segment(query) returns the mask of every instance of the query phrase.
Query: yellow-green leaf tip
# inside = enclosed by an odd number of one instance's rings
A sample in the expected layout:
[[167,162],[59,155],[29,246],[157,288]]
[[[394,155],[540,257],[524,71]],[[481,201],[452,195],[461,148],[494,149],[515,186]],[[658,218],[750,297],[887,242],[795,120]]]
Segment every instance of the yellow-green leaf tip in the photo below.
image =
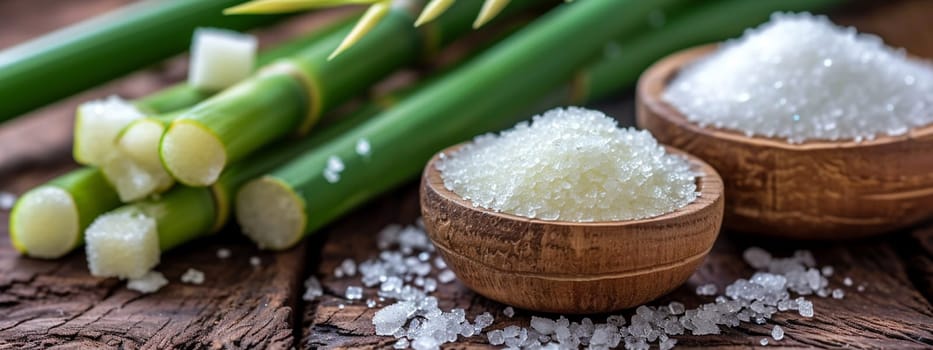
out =
[[389,12],[391,5],[391,1],[382,1],[372,4],[367,10],[348,35],[343,40],[335,50],[328,58],[329,61],[336,57],[341,53],[351,47],[376,26],[381,19]]
[[450,6],[454,4],[455,0],[433,0],[427,4],[419,16],[415,23],[415,26],[418,27],[435,19],[444,13]]
[[378,2],[383,0],[255,0],[225,9],[223,13],[228,15],[235,14],[268,14],[293,12],[318,8],[335,7],[344,5],[363,4],[370,4]]
[[486,0],[483,5],[478,16],[473,24],[473,28],[476,29],[486,24],[502,11],[508,4],[511,0]]

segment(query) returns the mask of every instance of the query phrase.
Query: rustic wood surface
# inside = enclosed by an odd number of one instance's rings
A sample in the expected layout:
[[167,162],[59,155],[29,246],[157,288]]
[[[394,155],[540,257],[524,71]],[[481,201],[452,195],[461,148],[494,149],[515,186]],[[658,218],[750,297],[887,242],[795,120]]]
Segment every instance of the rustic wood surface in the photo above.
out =
[[715,51],[716,45],[705,45],[679,52],[662,60],[647,70],[639,81],[637,89],[638,126],[651,131],[660,142],[682,149],[704,159],[721,172],[727,185],[726,228],[733,230],[793,239],[833,239],[861,237],[894,231],[915,225],[933,216],[933,152],[933,126],[919,127],[901,136],[883,136],[863,142],[845,141],[813,141],[792,145],[779,138],[750,137],[735,131],[702,127],[691,122],[673,106],[662,100],[662,93],[680,69]]
[[[167,254],[159,268],[173,282],[154,296],[127,291],[119,281],[89,277],[82,251],[59,260],[45,261],[19,257],[11,247],[7,235],[8,212],[0,211],[0,349],[61,347],[74,348],[222,348],[381,348],[391,346],[393,339],[375,336],[370,320],[375,310],[340,298],[347,285],[360,283],[355,279],[336,279],[332,270],[346,257],[362,260],[376,255],[375,233],[388,223],[411,223],[420,214],[416,182],[379,198],[291,250],[278,253],[259,252],[234,229]],[[773,322],[786,328],[788,337],[775,345],[787,348],[933,348],[933,223],[880,237],[842,242],[781,242],[726,233],[720,236],[705,264],[681,287],[658,301],[680,300],[690,305],[709,301],[692,293],[697,285],[713,282],[721,288],[736,278],[748,277],[752,272],[738,256],[749,245],[763,245],[780,255],[801,248],[811,249],[819,263],[836,266],[830,285],[839,286],[846,275],[867,287],[863,293],[847,287],[845,300],[815,298],[815,318],[803,318],[794,314],[779,314]],[[114,93],[135,98],[184,77],[184,61],[176,59],[53,105],[0,127],[0,191],[19,193],[75,166],[69,159],[72,110],[81,101]],[[897,45],[907,46],[916,55],[933,57],[933,20],[933,1],[917,0],[884,3],[845,12],[842,21],[879,34]],[[128,1],[115,0],[53,1],[0,1],[0,47],[5,47]],[[489,310],[497,316],[496,328],[512,324],[527,326],[529,313],[519,310],[511,320],[501,314],[502,305],[474,294],[458,282],[440,285],[437,293],[442,308],[465,307],[470,317]],[[752,348],[770,331],[771,326],[744,325],[717,336],[679,337],[679,348]],[[266,44],[320,22],[311,16],[262,32]],[[322,279],[326,292],[318,301],[307,303],[299,299],[301,282],[311,273]],[[634,106],[630,93],[615,101],[598,105],[631,124]],[[198,286],[178,283],[179,277],[189,266],[205,271],[207,282]],[[480,337],[472,337],[448,348],[488,348]],[[218,248],[232,249],[233,256],[225,261],[214,256]],[[252,256],[261,257],[262,265],[254,268],[247,261]]]
[[[687,280],[705,259],[720,231],[724,205],[722,180],[714,169],[702,161],[679,150],[669,148],[668,152],[686,157],[693,170],[706,175],[697,180],[697,190],[702,194],[696,201],[674,212],[647,219],[618,222],[562,223],[529,219],[476,207],[446,188],[436,165],[439,158],[435,156],[426,166],[422,177],[420,201],[425,227],[438,252],[464,285],[484,296],[503,303],[531,310],[558,313],[600,313],[635,307],[670,292]],[[457,144],[442,152],[449,154],[462,146]]]

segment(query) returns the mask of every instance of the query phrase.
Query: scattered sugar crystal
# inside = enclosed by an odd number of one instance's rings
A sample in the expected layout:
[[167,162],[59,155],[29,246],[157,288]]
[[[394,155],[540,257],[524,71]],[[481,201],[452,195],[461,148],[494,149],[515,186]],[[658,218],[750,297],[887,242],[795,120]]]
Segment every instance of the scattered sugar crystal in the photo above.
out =
[[534,117],[531,123],[523,122],[501,133],[484,135],[437,162],[437,168],[441,171],[445,187],[480,207],[527,217],[549,220],[576,221],[614,221],[647,218],[671,212],[694,201],[697,197],[696,174],[685,159],[667,153],[647,131],[618,128],[616,121],[600,112],[578,108],[559,108]]
[[832,293],[832,297],[835,299],[843,299],[845,294],[843,290],[836,288],[838,289],[834,289]]
[[341,303],[338,305],[338,309],[343,310],[345,308],[345,304]]
[[705,285],[698,286],[696,289],[696,293],[697,295],[706,296],[710,296],[715,295],[718,291],[717,287],[713,284],[703,284]]
[[335,183],[339,182],[340,178],[340,173],[346,168],[343,162],[337,155],[333,155],[328,158],[326,167],[323,171],[323,174],[326,180],[330,183]]
[[436,280],[432,278],[425,278],[424,281],[423,285],[424,291],[428,293],[436,291],[437,287],[437,280]]
[[315,276],[311,276],[304,282],[305,290],[302,299],[306,301],[312,301],[323,295],[323,288],[319,280]]
[[251,266],[256,267],[260,267],[261,265],[261,259],[258,257],[254,256],[249,258],[249,262]]
[[783,339],[784,335],[784,331],[782,327],[778,325],[775,325],[772,330],[771,335],[774,340],[779,341]]
[[503,331],[499,330],[494,330],[487,333],[487,337],[488,341],[491,345],[501,345],[505,343],[505,338],[503,335]]
[[834,268],[831,266],[824,266],[821,270],[822,275],[826,277],[828,277],[832,276],[834,272]]
[[203,272],[193,268],[188,268],[184,274],[180,277],[181,283],[186,283],[199,285],[203,283],[205,279],[205,276]]
[[494,318],[491,313],[485,312],[475,317],[474,322],[474,327],[480,330],[493,324]]
[[394,349],[407,349],[409,346],[409,340],[406,338],[400,338],[393,346]]
[[356,276],[357,266],[354,260],[350,259],[346,259],[341,263],[340,267],[342,270],[345,276]]
[[857,287],[857,291],[859,292],[863,292],[866,288],[866,286],[864,285],[860,285]]
[[366,156],[370,155],[371,151],[371,146],[368,140],[364,138],[362,138],[357,141],[355,148],[355,150],[357,154],[362,156]]
[[447,265],[443,258],[442,258],[439,256],[434,259],[434,264],[437,269],[441,269],[442,270],[447,268]]
[[759,344],[763,346],[767,346],[769,342],[768,338],[761,338],[759,342]]
[[933,123],[933,70],[928,63],[908,58],[904,51],[885,46],[881,39],[873,35],[857,33],[855,29],[838,27],[822,16],[778,13],[772,16],[771,21],[746,33],[743,37],[726,43],[715,53],[681,71],[665,92],[663,98],[684,113],[688,119],[700,125],[735,130],[746,134],[782,138],[794,144],[810,140],[870,140],[879,135],[902,135],[912,128]]
[[662,350],[669,350],[674,348],[678,340],[670,338],[660,342],[659,345],[659,349]]
[[845,277],[843,281],[843,284],[848,287],[853,285],[853,280],[849,277]]
[[225,259],[230,258],[232,255],[232,251],[226,248],[221,248],[217,250],[216,255],[217,257],[221,259]]
[[553,320],[547,318],[532,316],[530,323],[530,326],[536,331],[544,335],[548,335],[553,334],[556,327],[556,322]]
[[14,205],[16,201],[17,196],[10,192],[0,191],[0,210],[10,210]]
[[743,252],[743,259],[751,266],[757,269],[767,268],[772,261],[772,255],[768,252],[761,248],[757,247],[750,247]]
[[670,303],[669,302],[668,309],[670,314],[675,315],[679,315],[684,313],[685,309],[685,305],[679,302],[674,301]]
[[453,271],[449,270],[445,270],[438,274],[438,276],[437,280],[441,283],[446,284],[451,282],[455,280],[456,276]]
[[368,308],[373,308],[377,306],[377,303],[375,299],[369,298],[371,299],[367,299],[366,304]]
[[507,307],[503,309],[503,314],[507,317],[512,318],[515,314],[515,313],[514,309],[510,306]]
[[806,317],[813,317],[814,315],[814,311],[813,307],[812,302],[805,300],[798,300],[798,310],[800,315]]
[[346,289],[345,294],[345,298],[349,300],[357,300],[362,299],[363,293],[363,291],[361,287],[357,286],[348,286]]
[[168,281],[161,272],[154,271],[150,271],[138,279],[129,279],[127,283],[127,288],[133,290],[147,294],[156,292],[164,286],[168,284]]

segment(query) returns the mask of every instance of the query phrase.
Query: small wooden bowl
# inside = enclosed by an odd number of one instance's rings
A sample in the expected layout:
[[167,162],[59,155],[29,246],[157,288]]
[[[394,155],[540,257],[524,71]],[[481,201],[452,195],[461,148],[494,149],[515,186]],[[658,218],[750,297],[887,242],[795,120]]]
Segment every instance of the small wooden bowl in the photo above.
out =
[[[596,222],[586,223],[537,220],[478,208],[444,187],[440,172],[436,168],[437,155],[427,164],[422,179],[420,196],[422,212],[428,234],[449,266],[463,283],[478,293],[494,300],[528,310],[573,314],[608,312],[640,305],[665,294],[682,284],[697,268],[711,249],[720,229],[724,204],[721,179],[714,169],[702,161],[681,151],[669,148],[669,152],[686,156],[695,169],[706,174],[697,180],[698,189],[702,194],[696,201],[677,211],[650,219],[615,222]],[[442,153],[452,153],[459,145],[446,149]]]
[[728,229],[777,237],[799,239],[845,239],[884,233],[915,224],[933,215],[933,126],[917,128],[902,136],[884,136],[858,143],[851,141],[818,141],[790,144],[781,139],[747,136],[733,131],[702,127],[688,121],[682,113],[662,100],[662,92],[682,67],[714,51],[717,45],[708,45],[682,51],[656,63],[641,76],[637,89],[637,120],[639,127],[649,130],[660,142],[680,148],[705,160],[718,170],[725,182],[727,195],[725,224]]

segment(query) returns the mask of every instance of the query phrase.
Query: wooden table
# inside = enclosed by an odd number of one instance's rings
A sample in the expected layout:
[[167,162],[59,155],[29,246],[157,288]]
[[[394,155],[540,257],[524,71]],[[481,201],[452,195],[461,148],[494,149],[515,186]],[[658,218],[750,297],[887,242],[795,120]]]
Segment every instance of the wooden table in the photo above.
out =
[[[374,234],[388,223],[412,223],[419,213],[414,182],[383,196],[325,229],[291,250],[275,253],[258,251],[232,227],[221,234],[165,254],[159,269],[173,282],[155,295],[143,295],[126,289],[121,281],[90,277],[82,251],[51,261],[23,258],[13,250],[7,237],[8,212],[0,212],[0,348],[90,347],[281,348],[388,347],[395,339],[375,336],[370,320],[376,310],[340,298],[346,285],[359,284],[358,279],[336,279],[331,272],[345,257],[362,260],[377,254]],[[684,286],[657,302],[679,300],[691,305],[709,301],[692,293],[699,284],[715,283],[721,288],[737,278],[748,277],[752,271],[740,259],[740,251],[750,245],[765,246],[780,256],[801,248],[812,250],[819,264],[836,267],[830,285],[840,286],[845,275],[867,286],[863,293],[847,287],[845,300],[814,298],[816,317],[808,318],[782,312],[769,325],[743,325],[717,336],[678,336],[680,348],[754,348],[776,323],[787,329],[787,338],[773,345],[790,348],[933,348],[933,223],[904,232],[860,241],[798,243],[762,240],[724,232],[706,263]],[[59,103],[0,127],[0,189],[18,194],[76,166],[70,159],[71,125],[74,107],[81,101],[114,93],[134,98],[184,78],[184,59],[175,59]],[[933,57],[933,1],[916,0],[854,6],[838,14],[836,20],[882,35],[889,43],[909,48],[916,55]],[[0,2],[0,47],[6,47],[59,26],[126,3],[122,0],[97,0],[71,1],[35,0]],[[494,329],[513,324],[527,327],[529,314],[520,310],[511,320],[500,313],[504,306],[475,294],[457,282],[442,285],[436,294],[442,308],[464,307],[470,317],[488,310],[498,317]],[[265,44],[317,25],[318,16],[304,16],[261,32]],[[630,124],[633,116],[632,95],[628,91],[615,100],[596,105]],[[320,277],[325,287],[325,295],[314,303],[301,301],[302,283],[311,274]],[[176,282],[189,266],[204,271],[208,279],[202,286]],[[448,348],[478,348],[486,346],[483,338],[473,337]],[[214,256],[218,248],[230,248],[234,257],[223,261]],[[254,255],[262,259],[261,267],[252,267],[247,260]]]

